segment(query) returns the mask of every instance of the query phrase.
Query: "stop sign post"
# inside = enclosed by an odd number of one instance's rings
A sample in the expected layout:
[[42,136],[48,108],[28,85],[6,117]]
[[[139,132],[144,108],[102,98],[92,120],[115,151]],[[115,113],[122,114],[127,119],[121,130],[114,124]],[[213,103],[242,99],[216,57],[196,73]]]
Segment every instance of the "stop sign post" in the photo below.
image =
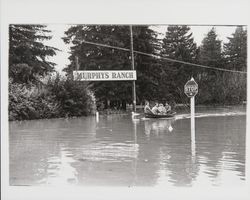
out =
[[185,85],[184,88],[184,92],[190,99],[191,123],[191,134],[192,150],[192,154],[195,154],[195,96],[198,92],[198,85],[192,77]]

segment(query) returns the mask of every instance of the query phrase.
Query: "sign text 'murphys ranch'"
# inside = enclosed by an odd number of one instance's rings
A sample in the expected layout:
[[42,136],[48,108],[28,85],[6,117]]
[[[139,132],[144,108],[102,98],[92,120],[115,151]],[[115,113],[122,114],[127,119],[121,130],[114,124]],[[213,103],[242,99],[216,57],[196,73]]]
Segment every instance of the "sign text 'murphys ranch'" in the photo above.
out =
[[89,71],[73,71],[74,80],[79,81],[121,81],[132,80],[136,80],[136,71],[134,70],[128,70],[110,71],[105,70],[101,71],[91,71],[87,70]]

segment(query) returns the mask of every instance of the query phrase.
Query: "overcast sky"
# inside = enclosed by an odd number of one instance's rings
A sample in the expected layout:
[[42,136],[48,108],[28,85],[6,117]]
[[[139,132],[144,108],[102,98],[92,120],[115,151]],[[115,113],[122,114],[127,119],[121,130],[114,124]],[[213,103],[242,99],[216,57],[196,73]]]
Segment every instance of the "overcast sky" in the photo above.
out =
[[[68,56],[69,58],[69,50],[70,52],[69,46],[65,44],[61,38],[64,36],[64,32],[70,27],[69,25],[57,24],[50,24],[49,26],[48,24],[48,29],[52,31],[51,35],[53,36],[51,40],[46,42],[46,44],[57,48],[61,50],[61,51],[56,53],[58,54],[50,59],[51,61],[57,63],[56,67],[55,67],[57,71],[61,72],[63,68],[65,68],[69,63]],[[202,40],[205,36],[209,30],[211,30],[212,26],[190,26],[192,31],[195,42],[199,45],[200,45]],[[235,30],[236,26],[216,26],[216,30],[218,37],[218,39],[222,40],[224,43],[228,41],[227,37],[230,37]],[[161,38],[164,37],[164,33],[166,32],[167,28],[167,26],[159,26],[152,28],[155,30],[161,33],[162,33]]]

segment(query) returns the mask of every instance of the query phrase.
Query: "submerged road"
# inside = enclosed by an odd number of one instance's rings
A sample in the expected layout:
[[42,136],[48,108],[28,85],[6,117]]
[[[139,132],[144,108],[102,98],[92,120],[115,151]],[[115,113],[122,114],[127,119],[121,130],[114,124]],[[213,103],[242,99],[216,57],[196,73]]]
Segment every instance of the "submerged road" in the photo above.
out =
[[196,109],[196,125],[195,152],[192,152],[191,143],[189,114],[183,112],[178,114],[175,119],[168,120],[164,119],[148,119],[140,118],[133,121],[130,115],[118,115],[100,116],[98,123],[94,117],[85,117],[70,119],[35,120],[18,122],[10,122],[9,144],[10,148],[10,185],[75,185],[98,186],[192,186],[239,186],[245,183],[245,149],[246,127],[246,112],[245,107],[210,108]]

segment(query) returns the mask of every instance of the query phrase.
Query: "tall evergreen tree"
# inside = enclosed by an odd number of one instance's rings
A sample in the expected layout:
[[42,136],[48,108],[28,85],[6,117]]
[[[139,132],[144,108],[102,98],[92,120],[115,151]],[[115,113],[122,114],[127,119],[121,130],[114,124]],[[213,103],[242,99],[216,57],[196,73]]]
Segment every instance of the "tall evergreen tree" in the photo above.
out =
[[[228,37],[229,40],[228,43],[224,44],[224,53],[226,64],[226,68],[228,69],[242,71],[247,71],[247,31],[242,28],[244,27],[237,27],[235,31],[232,35],[232,37]],[[226,93],[226,101],[230,103],[239,103],[244,100],[246,100],[246,74],[231,73],[229,74],[225,74],[223,77],[227,86],[226,89],[227,89]]]
[[[127,48],[129,48],[129,43],[126,43],[126,41],[122,41],[121,38],[129,37],[129,29],[124,26],[103,26],[97,25],[93,26],[77,25],[69,28],[65,33],[64,42],[68,43],[72,42],[73,46],[71,48],[71,54],[69,58],[71,62],[69,66],[64,70],[70,73],[76,69],[75,57],[77,56],[79,58],[80,70],[127,70],[131,69],[130,65],[129,52],[126,52],[110,48],[107,48],[90,44],[83,43],[80,41],[86,41]],[[98,102],[105,102],[106,106],[111,102],[112,105],[120,101],[126,101],[131,100],[131,85],[127,82],[101,82],[95,82],[89,83],[97,98]]]
[[[180,26],[174,25],[176,26],[169,26],[166,33],[165,37],[163,40],[161,55],[166,57],[182,61],[190,62],[195,63],[197,59],[197,47],[190,30],[190,27],[186,26]],[[196,75],[195,70],[197,69],[191,66],[179,63],[173,62],[168,62],[164,61],[162,65],[163,65],[163,74],[161,82],[162,89],[164,89],[163,93],[171,94],[175,101],[179,102],[183,102],[183,87],[186,81],[192,77]],[[171,98],[170,96],[166,98]]]
[[217,39],[217,34],[215,28],[213,27],[207,34],[205,38],[202,40],[202,44],[200,50],[200,62],[205,65],[216,67],[218,67],[221,65],[222,55],[221,40]]
[[[80,65],[80,69],[93,70],[127,70],[131,69],[131,57],[130,52],[123,51],[115,49],[102,47],[85,43],[81,43],[81,41],[87,41],[121,47],[129,49],[130,47],[130,31],[129,26],[93,26],[77,25],[70,28],[65,32],[66,36],[63,38],[66,43],[72,42],[71,53],[70,59],[72,63],[65,69],[69,74],[75,67],[75,56],[79,56]],[[95,82],[91,83],[92,88],[99,102],[102,101],[121,104],[121,102],[126,103],[131,103],[132,97],[132,86],[131,82],[122,82],[119,81],[115,82]],[[152,96],[154,81],[149,75],[154,70],[147,69],[147,67],[152,67],[151,64],[153,59],[139,55],[135,55],[135,63],[138,76],[136,84],[137,86],[137,99],[139,100]],[[144,51],[150,53],[154,53],[154,47],[151,46],[157,43],[155,32],[142,25],[137,27],[133,27],[134,50]],[[145,84],[148,89],[149,90],[145,90]]]
[[[147,56],[135,53],[135,65],[137,72],[137,79],[136,83],[137,87],[137,94],[139,102],[143,102],[145,99],[150,100],[158,100],[162,98],[162,93],[160,92],[161,86],[159,80],[161,76],[161,64],[158,59],[150,56]],[[157,37],[158,33],[154,31],[147,26],[134,26],[133,30],[134,50],[147,53],[148,54],[156,54],[160,51],[161,47],[160,41]]]
[[54,63],[50,62],[47,58],[56,54],[56,48],[45,45],[42,41],[51,39],[51,37],[47,34],[51,32],[45,28],[47,27],[43,25],[19,25],[11,24],[9,27],[9,75],[13,80],[14,82],[25,83],[30,82],[34,82],[38,80],[40,76],[43,76],[54,70]]
[[225,44],[224,45],[224,52],[226,59],[227,68],[230,69],[242,71],[246,71],[247,67],[247,31],[243,29],[242,25],[241,27],[237,27],[235,31],[232,35],[232,37],[228,37],[229,42]]
[[[225,103],[226,99],[226,89],[227,87],[224,76],[225,76],[225,72],[211,69],[201,69],[199,77],[200,81],[200,88],[199,97],[200,103],[219,103],[217,104]],[[200,52],[199,59],[200,63],[210,67],[221,68],[226,68],[225,61],[222,51],[222,41],[217,38],[217,34],[214,26],[207,34],[205,38],[203,39],[202,44],[200,48]]]

